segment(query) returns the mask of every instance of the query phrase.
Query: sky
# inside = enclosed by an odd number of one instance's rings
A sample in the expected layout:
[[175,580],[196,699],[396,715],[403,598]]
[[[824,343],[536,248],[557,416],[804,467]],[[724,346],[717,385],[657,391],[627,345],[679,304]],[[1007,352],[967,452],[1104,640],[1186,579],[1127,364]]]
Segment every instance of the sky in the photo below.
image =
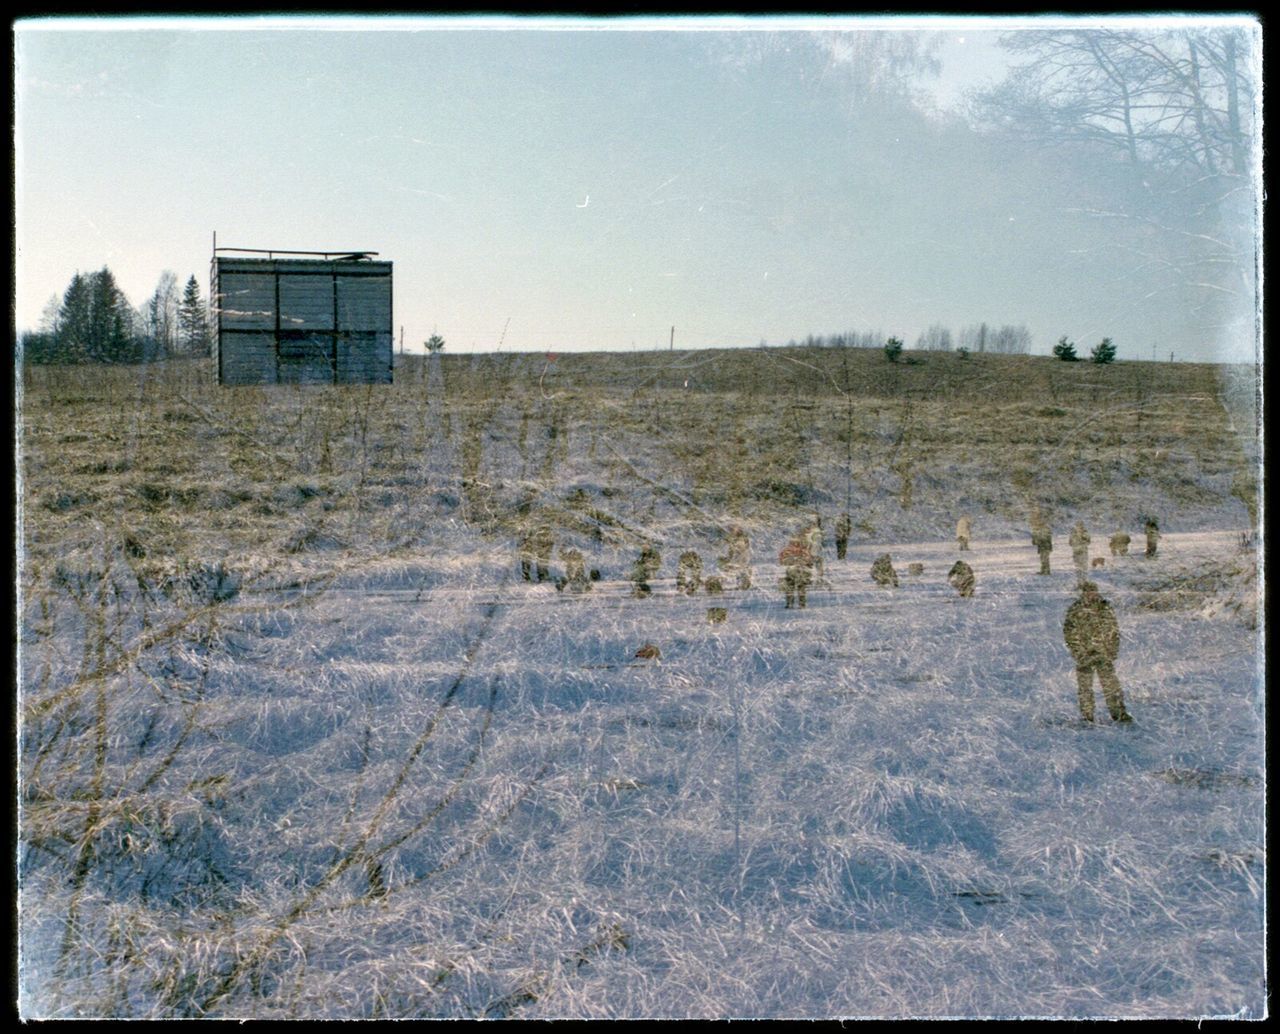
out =
[[[931,324],[1026,324],[1040,354],[1064,334],[1087,346],[1110,335],[1123,358],[1253,359],[1252,307],[1209,330],[1188,324],[1177,290],[1116,246],[1110,229],[1074,213],[1069,179],[1032,148],[1014,152],[976,136],[961,117],[966,91],[1000,81],[1010,60],[996,37],[1014,24],[996,19],[300,19],[144,19],[24,20],[15,24],[16,323],[30,329],[75,273],[109,266],[132,303],[141,305],[166,269],[207,286],[214,232],[220,247],[374,251],[394,264],[394,324],[409,352],[438,332],[450,351],[576,351],[744,346],[871,328],[912,342]],[[885,81],[882,58],[904,46],[926,50],[936,63]]]

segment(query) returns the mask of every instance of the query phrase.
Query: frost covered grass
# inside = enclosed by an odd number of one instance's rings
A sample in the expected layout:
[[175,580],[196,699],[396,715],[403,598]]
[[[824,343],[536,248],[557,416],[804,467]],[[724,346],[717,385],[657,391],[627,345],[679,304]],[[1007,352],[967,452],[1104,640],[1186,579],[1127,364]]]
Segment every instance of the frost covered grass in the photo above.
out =
[[[36,370],[23,399],[20,799],[20,998],[26,1017],[1188,1017],[1265,1014],[1264,709],[1255,556],[1237,548],[1248,514],[1233,490],[1244,462],[1208,369],[1119,366],[1112,382],[1027,361],[899,367],[797,354],[565,357],[550,376],[541,357],[456,357],[405,370],[393,389],[216,391],[191,367],[135,371]],[[1060,534],[1080,516],[1107,564],[1094,573],[1122,626],[1119,674],[1135,725],[1081,724],[1060,624],[1076,582],[1063,541],[1045,579],[1023,528],[1032,503],[1053,514]],[[602,574],[583,595],[521,580],[515,540],[528,515],[541,515]],[[729,519],[752,532],[755,585],[716,597],[675,593],[675,557],[698,548],[710,574]],[[804,610],[783,610],[776,551],[816,509],[827,519],[827,579]],[[976,596],[961,600],[946,583],[956,511],[973,505]],[[1137,531],[1150,506],[1167,532],[1155,559],[1106,555],[1112,523]],[[634,599],[626,579],[640,546],[653,543],[665,560],[650,599]],[[845,561],[836,561],[828,529],[850,494],[858,528]],[[885,550],[904,574],[899,589],[876,588],[867,571]],[[670,387],[688,377],[699,387],[695,405]],[[1080,432],[1102,398],[1113,408]]]

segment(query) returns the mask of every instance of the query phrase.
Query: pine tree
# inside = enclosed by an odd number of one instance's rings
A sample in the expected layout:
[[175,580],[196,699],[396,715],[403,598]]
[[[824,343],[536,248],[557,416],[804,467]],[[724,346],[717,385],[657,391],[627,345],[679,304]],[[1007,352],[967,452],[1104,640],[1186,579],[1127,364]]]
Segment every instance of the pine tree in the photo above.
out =
[[90,355],[90,334],[91,312],[89,278],[76,272],[64,293],[57,323],[57,350],[62,360],[74,362],[87,360]]
[[1055,357],[1063,361],[1073,362],[1078,361],[1079,357],[1076,353],[1074,343],[1070,342],[1064,335],[1053,348],[1053,353]]
[[183,351],[187,354],[204,356],[210,353],[210,333],[206,307],[201,297],[199,285],[194,275],[191,275],[185,286],[182,298],[178,308],[178,321]]
[[88,356],[92,361],[109,362],[127,362],[136,358],[132,308],[109,269],[105,267],[89,277],[89,307]]
[[1116,357],[1116,348],[1110,338],[1104,338],[1100,343],[1091,350],[1091,360],[1096,364],[1108,364],[1114,361]]

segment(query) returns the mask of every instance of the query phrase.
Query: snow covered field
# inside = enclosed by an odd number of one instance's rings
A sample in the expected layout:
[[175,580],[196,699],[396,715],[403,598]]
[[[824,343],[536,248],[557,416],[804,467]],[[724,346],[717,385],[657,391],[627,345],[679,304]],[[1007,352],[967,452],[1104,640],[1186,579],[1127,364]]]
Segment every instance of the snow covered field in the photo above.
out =
[[[1256,626],[1254,558],[1227,517],[1163,536],[1157,558],[1106,556],[1104,529],[1094,527],[1095,579],[1116,610],[1123,639],[1117,668],[1134,725],[1097,724],[1080,722],[1061,622],[1075,591],[1064,522],[1048,578],[1012,517],[977,521],[970,561],[978,579],[974,598],[959,599],[944,577],[958,554],[947,535],[860,535],[840,562],[826,533],[827,586],[812,588],[806,610],[784,610],[775,560],[785,525],[755,532],[754,588],[713,598],[673,590],[680,531],[654,502],[646,513],[670,541],[652,598],[634,599],[624,578],[633,550],[581,541],[604,578],[581,596],[520,580],[513,539],[456,514],[414,523],[394,548],[360,547],[355,532],[384,520],[365,500],[342,545],[316,533],[294,552],[264,550],[255,573],[193,581],[129,584],[129,543],[112,553],[88,530],[47,569],[26,583],[22,673],[20,987],[23,1015],[290,1017],[1260,1017],[1266,1014],[1263,649]],[[425,478],[432,491],[457,490],[466,444],[455,437]],[[880,590],[867,574],[872,559],[890,551],[902,585]],[[34,556],[69,529],[42,517],[25,542]],[[650,642],[661,657],[635,657]]]

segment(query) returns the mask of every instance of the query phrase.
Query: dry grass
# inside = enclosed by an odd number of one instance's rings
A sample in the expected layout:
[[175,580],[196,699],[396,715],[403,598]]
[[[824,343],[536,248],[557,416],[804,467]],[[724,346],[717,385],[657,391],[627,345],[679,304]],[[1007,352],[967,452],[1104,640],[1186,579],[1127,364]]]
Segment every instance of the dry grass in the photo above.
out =
[[[1248,926],[1264,859],[1249,805],[1224,824],[1230,842],[1204,843],[1184,804],[1160,795],[1255,791],[1229,759],[1146,757],[1137,801],[1187,824],[1195,855],[1163,854],[1156,821],[1119,835],[1106,817],[1063,829],[1061,808],[1023,814],[1027,799],[1070,792],[1115,803],[1086,765],[1108,761],[1044,728],[1019,741],[1007,729],[1051,655],[997,675],[959,609],[905,648],[893,641],[894,601],[871,600],[858,629],[816,608],[803,638],[728,594],[727,620],[708,623],[705,599],[628,601],[622,584],[641,545],[658,542],[670,571],[683,548],[716,557],[729,521],[751,531],[758,566],[817,508],[828,520],[852,501],[858,543],[949,541],[958,510],[971,511],[982,536],[1023,535],[1030,507],[1132,530],[1151,508],[1171,527],[1245,525],[1238,484],[1249,463],[1210,367],[1125,364],[1095,369],[1026,358],[931,355],[920,365],[888,365],[878,353],[779,351],[622,356],[459,356],[406,362],[392,387],[218,389],[200,365],[25,370],[21,412],[20,854],[23,1012],[31,1016],[786,1016],[789,1004],[872,1016],[1211,1010],[1254,981],[1237,953],[1214,966],[1219,995],[1198,977],[1230,917]],[[536,516],[603,570],[602,584],[581,600],[518,582],[515,538]],[[1162,585],[1133,584],[1134,612],[1186,621],[1226,588],[1247,603],[1247,573],[1195,570]],[[1090,963],[1120,916],[1148,930],[1160,950],[1116,973]],[[1169,875],[1204,883],[1195,916],[1164,922],[1187,902]],[[662,657],[633,664],[636,647],[650,641]],[[1184,738],[1200,714],[1178,712]]]

